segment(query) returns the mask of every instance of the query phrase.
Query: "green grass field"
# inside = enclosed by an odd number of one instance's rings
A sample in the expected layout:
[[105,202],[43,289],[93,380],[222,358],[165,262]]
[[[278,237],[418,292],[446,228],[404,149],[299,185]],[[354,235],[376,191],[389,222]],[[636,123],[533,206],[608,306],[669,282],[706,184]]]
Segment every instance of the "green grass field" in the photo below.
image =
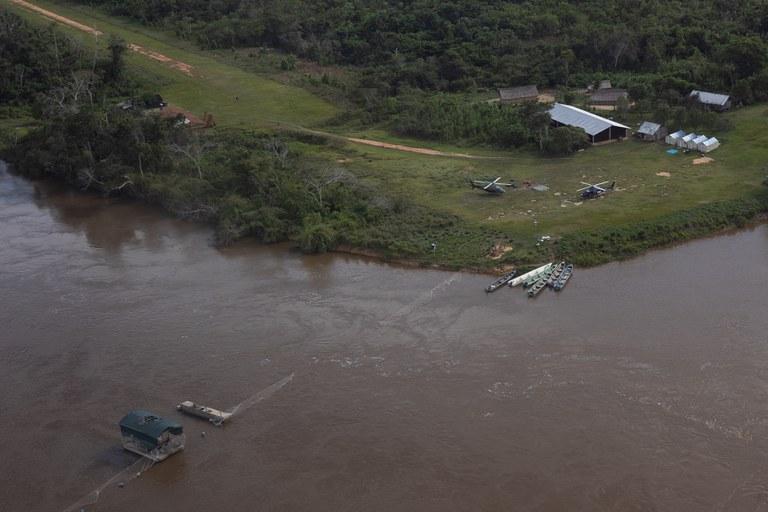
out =
[[[132,52],[127,55],[128,63],[135,71],[158,86],[158,91],[171,102],[184,108],[201,117],[204,112],[213,113],[219,126],[265,126],[277,123],[288,123],[312,126],[337,114],[334,106],[300,88],[282,84],[264,77],[219,62],[195,50],[188,44],[172,37],[129,22],[105,16],[87,7],[67,5],[49,2],[33,2],[38,6],[92,27],[105,33],[118,35],[128,43],[136,44],[193,66],[196,76],[190,77],[146,57]],[[2,1],[15,12],[30,20],[49,23],[48,19],[13,4]],[[94,37],[64,25],[57,25],[63,30],[92,44]]]
[[[709,155],[716,161],[696,166],[692,162],[699,154],[667,155],[667,145],[630,140],[588,149],[571,157],[550,159],[526,152],[508,152],[482,148],[465,148],[395,137],[381,130],[373,129],[338,134],[487,157],[478,159],[437,157],[337,142],[327,145],[299,144],[300,150],[327,158],[361,176],[366,182],[391,194],[405,196],[420,205],[461,218],[469,230],[502,233],[528,252],[542,234],[556,237],[582,231],[592,231],[647,221],[718,201],[754,196],[763,187],[767,162],[764,148],[768,146],[768,111],[763,104],[727,114],[734,128],[724,133],[709,133],[719,138],[723,146]],[[165,99],[198,114],[212,111],[221,127],[318,126],[337,112],[334,106],[302,89],[232,66],[171,36],[82,7],[36,2],[42,7],[169,56],[192,65],[200,76],[191,78],[138,54],[128,56],[132,70],[157,83]],[[496,177],[549,186],[549,192],[518,189],[498,197],[468,187],[467,178]],[[581,202],[577,193],[582,181],[593,183],[615,180],[617,189],[600,199]],[[15,11],[40,23],[40,16],[13,6]],[[445,246],[461,248],[462,242],[458,238]],[[91,37],[65,27],[67,31],[87,40]]]

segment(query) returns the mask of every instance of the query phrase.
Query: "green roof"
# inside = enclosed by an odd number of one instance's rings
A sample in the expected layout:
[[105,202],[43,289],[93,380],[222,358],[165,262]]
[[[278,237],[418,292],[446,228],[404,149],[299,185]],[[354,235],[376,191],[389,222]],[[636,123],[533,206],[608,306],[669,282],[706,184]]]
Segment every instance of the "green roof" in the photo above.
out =
[[164,419],[153,413],[142,410],[134,410],[121,419],[119,423],[122,432],[126,430],[146,435],[154,439],[159,438],[166,430],[170,430],[172,434],[178,435],[183,432],[182,424]]

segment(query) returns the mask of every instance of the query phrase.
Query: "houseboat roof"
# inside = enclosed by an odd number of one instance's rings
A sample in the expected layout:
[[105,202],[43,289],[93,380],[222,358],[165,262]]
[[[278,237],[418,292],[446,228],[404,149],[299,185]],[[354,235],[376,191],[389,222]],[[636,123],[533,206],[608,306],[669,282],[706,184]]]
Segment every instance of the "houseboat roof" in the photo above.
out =
[[178,435],[183,433],[183,429],[182,425],[176,422],[164,419],[157,415],[151,412],[142,410],[133,410],[121,419],[119,423],[121,430],[129,430],[135,432],[140,433],[155,439],[159,438],[165,431],[169,431],[173,434]]

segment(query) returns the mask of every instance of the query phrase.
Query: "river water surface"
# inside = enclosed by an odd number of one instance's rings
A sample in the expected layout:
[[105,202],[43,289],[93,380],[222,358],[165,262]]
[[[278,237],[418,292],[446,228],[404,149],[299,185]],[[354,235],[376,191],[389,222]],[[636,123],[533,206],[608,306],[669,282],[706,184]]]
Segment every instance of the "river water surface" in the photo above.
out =
[[[764,226],[652,253],[629,262],[578,271],[566,290],[529,301],[519,289],[484,294],[488,276],[400,268],[345,256],[304,257],[285,248],[242,244],[223,250],[212,247],[209,229],[173,220],[147,207],[78,194],[11,176],[2,169],[0,181],[0,511],[62,511],[137,460],[121,450],[117,421],[132,408],[146,408],[185,424],[187,449],[119,486],[107,487],[89,511],[381,511],[768,510],[768,230]],[[175,403],[189,399],[222,409],[248,403],[228,426],[218,428],[175,412]],[[256,394],[292,374],[294,378],[275,393]]]

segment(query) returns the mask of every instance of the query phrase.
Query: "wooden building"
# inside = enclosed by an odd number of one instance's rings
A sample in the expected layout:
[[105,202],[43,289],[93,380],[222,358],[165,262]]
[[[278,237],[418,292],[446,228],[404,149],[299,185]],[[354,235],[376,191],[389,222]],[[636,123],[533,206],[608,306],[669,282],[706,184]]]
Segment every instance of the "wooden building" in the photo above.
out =
[[621,98],[625,99],[628,103],[629,97],[627,90],[618,88],[602,88],[595,91],[590,95],[589,104],[593,106],[602,107],[616,108]]
[[524,86],[507,88],[502,88],[498,89],[499,100],[501,104],[517,104],[527,102],[537,102],[539,94],[538,89],[536,85],[528,85]]
[[730,110],[732,103],[730,96],[722,94],[708,92],[704,91],[694,90],[689,94],[690,98],[706,108],[712,110],[718,111],[720,112]]
[[647,141],[656,141],[663,140],[667,136],[668,130],[663,126],[656,123],[645,121],[641,125],[635,133],[638,138]]

